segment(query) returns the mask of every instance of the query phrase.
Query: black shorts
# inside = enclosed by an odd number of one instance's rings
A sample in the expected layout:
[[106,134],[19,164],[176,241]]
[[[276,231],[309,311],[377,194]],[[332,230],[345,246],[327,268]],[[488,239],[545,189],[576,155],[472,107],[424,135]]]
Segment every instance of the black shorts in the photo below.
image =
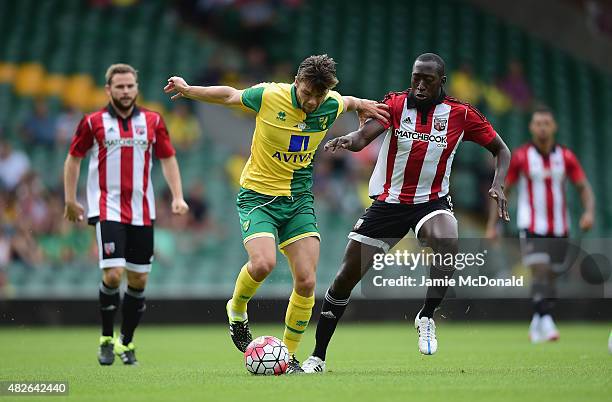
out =
[[423,223],[435,215],[443,213],[449,214],[454,217],[450,196],[445,196],[438,199],[423,203],[409,205],[389,203],[375,200],[360,219],[356,223],[352,232],[348,234],[349,239],[373,246],[381,248],[386,252],[401,240],[410,230],[414,231],[417,238],[419,230]]
[[566,259],[569,247],[568,237],[564,236],[545,236],[536,234],[525,230],[520,230],[520,241],[523,264],[528,266],[536,264],[549,264],[557,266],[562,266]]
[[154,236],[153,231],[153,226],[137,226],[111,221],[102,221],[95,224],[99,259],[99,265],[101,269],[113,267],[124,267],[128,270],[141,273],[150,272],[153,259]]

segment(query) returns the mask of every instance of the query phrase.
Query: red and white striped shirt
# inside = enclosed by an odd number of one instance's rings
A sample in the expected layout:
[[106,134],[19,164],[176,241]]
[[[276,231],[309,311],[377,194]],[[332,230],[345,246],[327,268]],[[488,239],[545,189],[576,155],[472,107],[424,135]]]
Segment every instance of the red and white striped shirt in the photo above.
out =
[[514,185],[518,180],[518,214],[517,225],[519,229],[525,229],[532,233],[544,236],[566,236],[569,231],[569,220],[566,199],[566,177],[574,183],[581,182],[585,177],[584,171],[576,157],[569,149],[556,144],[548,155],[541,154],[533,143],[526,143],[513,152],[506,181],[507,186]]
[[155,218],[155,207],[153,187],[151,181],[152,159],[152,148],[157,158],[166,158],[175,155],[175,150],[171,144],[165,124],[159,113],[135,107],[131,116],[125,119],[117,115],[111,105],[83,117],[73,138],[69,153],[74,156],[82,158],[89,154],[89,169],[87,181],[88,218],[90,222],[98,220],[103,221],[112,221],[141,226],[150,225]]
[[449,191],[449,181],[452,163],[459,144],[462,140],[472,141],[484,146],[495,138],[496,133],[490,124],[482,114],[470,105],[443,95],[437,104],[424,113],[417,109],[409,91],[388,94],[383,101],[390,107],[391,118],[389,124],[380,123],[386,128],[390,128],[385,137],[369,185],[369,196],[388,203],[416,204],[427,202],[447,195]]

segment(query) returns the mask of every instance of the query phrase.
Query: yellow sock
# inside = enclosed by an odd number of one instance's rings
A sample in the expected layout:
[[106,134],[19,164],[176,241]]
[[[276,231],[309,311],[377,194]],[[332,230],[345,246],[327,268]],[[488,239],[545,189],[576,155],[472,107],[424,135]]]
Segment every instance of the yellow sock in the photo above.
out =
[[258,288],[262,282],[257,282],[252,278],[247,269],[247,263],[242,268],[237,278],[236,283],[230,305],[231,311],[238,313],[246,313],[248,301],[254,296]]
[[294,289],[290,297],[285,319],[285,328],[283,341],[287,347],[290,354],[295,354],[300,343],[301,339],[310,319],[315,301],[314,295],[307,297],[299,296]]

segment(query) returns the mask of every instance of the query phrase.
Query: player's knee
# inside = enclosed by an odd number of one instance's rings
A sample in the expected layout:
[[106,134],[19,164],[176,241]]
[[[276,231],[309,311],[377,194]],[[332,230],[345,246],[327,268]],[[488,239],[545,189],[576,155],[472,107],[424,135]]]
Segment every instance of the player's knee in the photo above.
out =
[[311,275],[307,275],[296,277],[294,283],[294,287],[298,294],[303,295],[312,295],[314,292],[316,284],[316,276],[314,273]]
[[136,276],[128,277],[128,283],[132,288],[139,289],[143,289],[146,287],[147,281],[147,275],[134,275]]
[[437,252],[446,254],[447,253],[456,254],[458,251],[458,238],[455,236],[443,235],[445,236],[438,236],[434,237],[431,241],[432,248]]
[[113,268],[108,268],[110,269],[105,269],[103,272],[103,279],[105,284],[110,287],[114,288],[119,287],[119,286],[121,282],[121,278],[122,274],[121,269]]
[[251,257],[250,262],[250,267],[249,272],[255,281],[260,281],[264,279],[271,273],[274,268],[276,264],[275,257],[269,256],[260,255],[256,255]]

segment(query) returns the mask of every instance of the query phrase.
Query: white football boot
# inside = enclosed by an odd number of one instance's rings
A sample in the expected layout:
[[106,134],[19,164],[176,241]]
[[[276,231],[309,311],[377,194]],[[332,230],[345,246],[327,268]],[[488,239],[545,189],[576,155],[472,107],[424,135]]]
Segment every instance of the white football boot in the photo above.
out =
[[434,320],[432,318],[424,317],[419,317],[420,313],[415,319],[414,325],[417,330],[418,336],[418,344],[419,350],[422,354],[427,355],[432,355],[436,353],[438,344],[437,342],[435,330],[436,329]]
[[305,373],[310,374],[317,373],[321,373],[325,371],[326,363],[318,357],[314,356],[310,356],[302,365],[302,369],[303,369]]
[[530,341],[534,344],[543,342],[544,340],[542,336],[541,329],[541,319],[540,314],[534,313],[529,328],[529,337]]
[[559,338],[559,332],[550,314],[546,314],[540,318],[540,327],[542,339],[545,341],[557,341]]

